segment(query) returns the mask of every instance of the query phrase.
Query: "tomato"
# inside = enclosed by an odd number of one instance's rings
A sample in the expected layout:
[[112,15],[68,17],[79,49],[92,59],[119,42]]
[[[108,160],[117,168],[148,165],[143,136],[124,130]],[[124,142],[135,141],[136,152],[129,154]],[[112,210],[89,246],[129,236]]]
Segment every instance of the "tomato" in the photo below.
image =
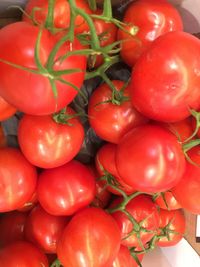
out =
[[37,177],[37,173],[35,167],[28,162],[23,155],[18,149],[5,147],[0,149],[0,212],[5,212],[14,210],[19,208],[27,202],[31,197],[36,187]]
[[150,124],[135,128],[128,132],[122,139],[118,146],[116,154],[116,165],[119,173],[124,182],[133,187],[139,191],[151,193],[167,191],[177,184],[180,180],[185,170],[185,158],[180,144],[174,135],[166,129],[156,125],[150,125]]
[[[126,210],[135,220],[138,226],[134,226],[131,221],[126,214],[121,211],[116,211],[112,213],[113,218],[115,219],[118,224],[121,231],[121,237],[122,239],[121,244],[130,247],[134,247],[142,249],[141,244],[145,245],[149,241],[152,239],[157,232],[159,224],[159,216],[156,205],[153,202],[150,196],[146,195],[139,195],[131,200],[126,206]],[[117,198],[111,205],[112,208],[121,203],[122,198]]]
[[[70,6],[67,0],[57,0],[55,1],[54,12],[54,27],[57,28],[61,28],[66,29],[69,27],[70,23]],[[38,8],[34,11],[33,17],[34,21],[40,25],[44,25],[45,21],[47,17],[48,9],[48,1],[44,0],[29,0],[26,5],[25,7],[25,11],[28,15],[32,15],[34,8]],[[76,18],[75,23],[75,33],[82,33],[86,31],[88,31],[88,25],[80,15],[79,14]],[[83,0],[75,0],[77,7],[83,10],[88,14],[91,14],[91,11],[88,6],[87,1]],[[24,13],[23,20],[26,21],[33,23]]]
[[[43,168],[52,168],[57,167],[63,165],[73,159],[78,153],[82,145],[84,138],[84,129],[81,123],[77,117],[71,118],[75,113],[72,109],[68,107],[66,111],[66,116],[69,116],[69,120],[64,119],[64,124],[62,121],[57,123],[53,119],[51,115],[41,116],[34,116],[25,114],[21,120],[19,124],[18,133],[18,139],[20,147],[23,153],[28,160],[34,165]],[[31,129],[31,131],[27,131],[27,129]]]
[[[164,237],[159,238],[157,245],[161,247],[165,247],[172,246],[176,245],[183,237],[185,233],[186,227],[186,222],[183,211],[181,210],[168,211],[166,210],[160,209],[159,213],[160,217],[159,226],[161,230],[160,236],[161,235],[162,236],[162,228],[164,231],[163,230]],[[164,235],[168,234],[167,235],[167,236]]]
[[7,213],[3,214],[0,218],[0,230],[1,228],[0,235],[0,247],[3,247],[15,241],[24,240],[25,238],[24,233],[24,229],[27,218],[27,214],[16,211],[14,211]]
[[[94,92],[89,100],[88,113],[89,117],[89,121],[91,126],[99,137],[109,142],[114,143],[119,143],[119,142],[123,135],[127,132],[132,128],[147,122],[147,119],[135,110],[132,106],[129,100],[123,102],[119,105],[112,103],[112,91],[108,85],[104,83],[97,88]],[[124,81],[114,80],[113,83],[117,91],[122,92],[124,84]],[[124,89],[124,97],[130,97],[128,89]]]
[[16,112],[17,111],[16,108],[11,105],[7,102],[1,97],[0,98],[0,121],[2,121],[6,120],[14,115]]
[[[111,267],[139,267],[139,266],[136,261],[131,254],[129,250],[126,246],[121,245],[118,254],[113,263]],[[139,254],[138,257],[138,259],[141,263],[143,256],[143,254]]]
[[50,214],[58,216],[71,215],[80,209],[90,204],[94,198],[96,193],[95,182],[95,178],[87,167],[81,163],[77,161],[73,160],[62,166],[55,168],[43,171],[39,176],[38,187],[37,189],[38,199],[42,207]]
[[[53,113],[63,108],[72,101],[78,92],[76,89],[59,81],[55,80],[55,84],[57,91],[57,97],[54,93],[48,77],[53,78],[53,74],[49,72],[43,75],[33,73],[14,67],[0,61],[0,94],[3,98],[22,112],[33,115],[45,115]],[[0,30],[0,59],[8,61],[32,70],[37,70],[35,59],[35,51],[34,53],[37,38],[39,33],[39,28],[25,22],[16,22],[6,26]],[[76,39],[73,43],[66,42],[61,47],[57,53],[52,68],[53,71],[67,70],[72,69],[80,69],[80,72],[62,75],[60,78],[80,88],[83,82],[86,63],[86,56],[70,56],[63,60],[60,58],[68,52],[76,50],[82,47]],[[52,35],[45,29],[43,29],[39,53],[41,65],[44,66],[47,62],[50,52],[58,39],[57,35]]]
[[167,191],[162,193],[155,199],[155,202],[160,208],[168,210],[174,210],[182,208],[181,206],[176,199],[171,191]]
[[7,246],[0,250],[0,266],[13,267],[19,266],[22,267],[48,267],[48,261],[46,256],[36,247],[30,243],[28,242],[23,241],[19,241],[11,244]]
[[74,215],[69,223],[65,229],[63,234],[58,244],[57,254],[62,264],[66,267],[68,266],[73,267],[81,267],[85,266],[90,267],[110,267],[118,252],[120,247],[120,232],[118,227],[114,219],[107,213],[103,210],[98,208],[87,208],[80,211]]
[[139,28],[137,34],[133,36],[119,29],[118,34],[118,39],[123,41],[121,45],[121,56],[125,63],[131,66],[134,66],[141,54],[148,49],[153,41],[160,36],[168,32],[173,31],[183,30],[183,25],[181,17],[176,8],[165,0],[140,0],[130,4],[127,9],[122,22],[130,24],[124,28],[130,33],[134,33],[134,27],[136,26]]
[[27,240],[34,244],[46,253],[56,253],[57,243],[67,223],[68,219],[64,217],[61,217],[50,215],[39,206],[36,206],[30,213],[26,222],[25,229],[25,235]]
[[156,39],[151,46],[139,59],[132,72],[132,76],[129,88],[131,93],[132,104],[143,114],[152,119],[167,122],[174,122],[185,119],[190,116],[190,108],[199,110],[200,106],[200,53],[200,40],[189,33],[176,31],[168,33]]
[[20,212],[26,212],[32,210],[36,205],[38,201],[36,191],[34,191],[33,195],[31,197],[23,206],[18,209]]
[[0,148],[3,147],[5,147],[7,142],[6,139],[3,129],[1,123],[0,124]]
[[[109,143],[106,143],[99,149],[96,155],[95,160],[96,167],[99,174],[101,176],[108,174],[112,175],[115,180],[117,187],[122,190],[127,194],[131,194],[136,191],[135,188],[132,187],[126,184],[120,176],[118,172],[115,160],[117,148],[117,145]],[[119,195],[121,195],[121,193],[115,189],[108,185],[107,190],[108,190],[114,194]],[[105,184],[104,180],[102,182]]]
[[[200,214],[200,170],[199,166],[200,162],[200,147],[198,146],[189,151],[189,156],[194,163],[194,164],[187,162],[186,165],[186,169],[181,179],[177,185],[172,189],[172,192],[175,197],[182,207],[192,213],[196,214]],[[199,165],[194,165],[197,164]]]

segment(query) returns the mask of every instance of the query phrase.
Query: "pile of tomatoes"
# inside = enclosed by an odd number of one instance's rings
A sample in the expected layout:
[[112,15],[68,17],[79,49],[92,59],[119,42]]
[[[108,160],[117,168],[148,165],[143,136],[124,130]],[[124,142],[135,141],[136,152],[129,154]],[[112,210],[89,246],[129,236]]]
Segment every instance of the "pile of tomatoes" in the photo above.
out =
[[[182,19],[175,7],[166,0],[146,0],[128,1],[122,21],[113,17],[111,1],[105,0],[101,10],[95,0],[28,0],[22,14],[22,20],[8,25],[0,29],[0,122],[4,121],[21,112],[22,116],[19,122],[17,135],[18,147],[9,147],[2,126],[0,133],[0,266],[45,267],[49,266],[80,267],[133,267],[142,266],[142,260],[146,253],[158,246],[173,246],[183,238],[186,224],[183,209],[195,214],[200,214],[200,134],[199,128],[200,119],[200,40],[191,34],[184,32]],[[103,142],[87,165],[76,158],[87,142],[84,120]],[[116,79],[111,79],[108,72],[117,64],[123,64],[127,70],[131,72],[130,79],[123,79],[123,75]],[[83,87],[86,81],[90,84],[97,77],[101,83],[93,88],[90,96],[86,97]],[[87,112],[82,120],[80,111],[74,109],[77,97],[81,97]]]

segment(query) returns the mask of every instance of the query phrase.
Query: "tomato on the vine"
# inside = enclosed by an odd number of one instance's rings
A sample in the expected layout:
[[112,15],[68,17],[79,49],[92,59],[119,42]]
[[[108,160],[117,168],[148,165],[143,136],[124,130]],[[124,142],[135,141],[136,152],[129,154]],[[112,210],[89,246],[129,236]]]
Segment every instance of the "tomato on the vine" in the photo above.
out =
[[165,191],[167,192],[162,192],[156,197],[155,202],[160,208],[168,210],[174,210],[182,208],[181,206],[176,199],[171,191]]

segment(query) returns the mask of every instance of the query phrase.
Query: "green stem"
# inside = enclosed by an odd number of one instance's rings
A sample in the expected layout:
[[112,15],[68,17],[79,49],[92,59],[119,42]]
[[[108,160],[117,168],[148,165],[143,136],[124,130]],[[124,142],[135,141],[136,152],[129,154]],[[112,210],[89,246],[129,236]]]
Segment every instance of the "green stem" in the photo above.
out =
[[97,5],[96,0],[88,0],[89,6],[92,11],[96,11],[97,9]]
[[112,18],[112,5],[111,0],[104,0],[103,15],[104,16],[108,18]]
[[46,28],[51,30],[52,28],[53,30],[54,24],[54,14],[55,0],[48,0],[48,12],[47,17],[45,22],[45,26]]

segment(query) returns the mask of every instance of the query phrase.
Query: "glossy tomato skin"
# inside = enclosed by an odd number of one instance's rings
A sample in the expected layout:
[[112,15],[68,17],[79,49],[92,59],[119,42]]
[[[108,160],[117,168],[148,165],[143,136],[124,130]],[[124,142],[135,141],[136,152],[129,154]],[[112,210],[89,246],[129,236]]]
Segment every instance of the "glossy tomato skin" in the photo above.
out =
[[[19,124],[18,131],[18,139],[20,147],[23,153],[29,161],[34,165],[45,169],[57,167],[63,165],[71,160],[76,156],[80,149],[82,145],[84,138],[84,129],[81,123],[77,117],[68,120],[66,124],[58,123],[53,120],[52,115],[41,116],[37,116],[29,115],[25,114],[21,120]],[[72,109],[68,107],[66,113],[70,116],[76,114]],[[31,131],[27,131],[27,129],[31,129]]]
[[103,210],[98,208],[87,208],[80,211],[74,215],[69,223],[65,229],[61,239],[58,244],[58,248],[57,253],[60,260],[64,267],[70,266],[71,267],[80,267],[84,266],[91,267],[110,267],[118,252],[120,247],[120,231],[114,219],[107,213]]
[[116,156],[116,165],[119,173],[124,182],[133,187],[138,191],[150,193],[167,191],[177,184],[180,180],[185,170],[185,158],[180,144],[172,133],[165,129],[159,126],[150,124],[135,128],[128,132],[122,139],[118,146]]
[[190,116],[190,110],[189,108],[197,110],[200,108],[200,55],[200,40],[188,33],[178,31],[176,32],[170,32],[156,39],[151,46],[140,58],[134,68],[129,88],[131,93],[131,100],[133,105],[143,114],[152,119],[165,122],[174,122],[185,119]]
[[55,168],[43,171],[39,176],[37,191],[38,199],[41,205],[49,214],[57,216],[71,215],[76,212],[80,209],[90,204],[94,198],[96,191],[95,182],[95,178],[87,167],[81,163],[77,161],[73,160],[62,166]]
[[38,202],[36,188],[35,190],[31,197],[23,206],[18,209],[18,211],[22,212],[26,212],[30,211],[36,206]]
[[48,267],[48,261],[46,255],[40,251],[37,247],[28,242],[23,241],[19,241],[11,244],[5,247],[1,250],[0,251],[0,266],[13,267],[19,266],[22,267],[39,267],[43,266],[44,267]]
[[6,212],[14,210],[19,208],[23,205],[30,199],[32,195],[35,190],[37,181],[37,175],[36,168],[27,161],[23,155],[18,149],[5,147],[0,149],[0,212]]
[[1,97],[0,98],[0,121],[3,121],[13,116],[16,112],[17,111],[15,107],[11,105],[7,102]]
[[[162,237],[158,240],[157,245],[161,247],[175,246],[178,242],[180,242],[183,237],[185,233],[186,227],[186,222],[183,211],[181,210],[177,210],[171,211],[160,209],[159,213],[160,219],[159,224],[159,228],[164,228],[167,226],[169,233],[169,239],[166,237]],[[174,230],[174,234],[173,232]]]
[[[33,115],[45,115],[53,113],[63,108],[72,101],[78,92],[72,87],[58,81],[54,81],[57,89],[57,96],[56,98],[48,78],[40,74],[31,73],[11,66],[0,61],[0,94],[3,98],[22,112]],[[39,33],[39,27],[34,26],[25,22],[17,22],[6,26],[0,30],[0,37],[1,41],[0,46],[0,58],[13,63],[27,68],[36,70],[37,69],[34,56],[34,52],[37,38]],[[64,70],[78,68],[80,72],[67,75],[62,75],[61,78],[68,82],[69,82],[80,88],[83,82],[84,76],[84,72],[86,65],[86,58],[83,56],[71,56],[61,62],[57,59],[61,57],[68,52],[82,47],[77,40],[72,43],[67,42],[61,46],[55,57],[55,65],[52,67],[54,71]],[[51,35],[49,31],[43,28],[40,46],[40,61],[43,66],[47,63],[48,56],[53,47],[58,40],[57,35]],[[7,75],[8,72],[11,75]]]
[[[70,23],[70,7],[68,1],[64,0],[57,0],[55,1],[54,12],[54,27],[57,28],[67,29],[69,27]],[[41,9],[34,12],[34,19],[38,24],[43,25],[44,25],[47,16],[48,10],[48,1],[44,0],[28,0],[26,7],[25,5],[25,10],[30,16],[34,8],[38,7]],[[88,31],[89,28],[87,24],[81,16],[80,15],[76,17],[75,24],[75,33],[82,33],[86,31]],[[86,1],[84,0],[75,0],[77,7],[83,9],[87,14],[91,14],[91,11]],[[27,22],[33,23],[25,14],[22,19]]]
[[0,247],[4,247],[9,244],[15,241],[24,240],[25,240],[24,229],[28,214],[19,212],[17,211],[13,211],[8,213],[3,214],[0,218],[0,230],[1,228],[0,235]]
[[31,242],[35,244],[35,245],[46,253],[52,253],[50,254],[56,253],[57,244],[59,239],[60,238],[69,218],[57,216],[54,216],[49,214],[38,205],[30,213],[26,222],[25,228],[25,232],[26,240]]
[[[126,209],[135,220],[138,224],[144,220],[144,222],[140,225],[144,228],[151,231],[151,232],[139,230],[138,233],[142,243],[144,245],[153,238],[153,237],[157,232],[159,225],[159,216],[158,211],[156,206],[153,202],[150,196],[146,195],[139,195],[131,200],[126,206]],[[134,230],[133,225],[127,215],[121,211],[117,211],[112,213],[113,218],[116,220],[121,231],[121,240],[122,238],[121,244],[130,247],[134,247],[142,249],[139,240],[137,236],[137,231],[128,237],[127,237],[130,232]],[[111,203],[112,208],[114,207],[122,201],[122,198],[118,198]]]
[[[147,122],[147,118],[142,115],[136,110],[132,106],[129,100],[124,102],[119,105],[116,105],[112,103],[104,103],[112,100],[112,91],[107,84],[102,84],[94,91],[89,101],[88,112],[89,117],[89,121],[91,126],[99,137],[109,142],[117,144],[125,133],[129,131],[132,128]],[[124,81],[114,80],[113,83],[117,91],[121,91],[124,85]],[[124,96],[129,97],[130,95],[128,89],[124,89]]]
[[171,31],[179,31],[183,30],[183,25],[182,20],[178,12],[175,7],[165,0],[138,0],[140,1],[135,1],[129,5],[125,13],[123,20],[123,22],[132,24],[126,27],[127,32],[133,33],[134,26],[138,27],[137,35],[133,36],[119,29],[118,32],[118,40],[123,40],[121,47],[121,56],[125,63],[133,67],[143,52],[147,50],[155,39],[164,34]]
[[181,206],[176,199],[171,191],[167,191],[163,193],[160,194],[163,194],[159,196],[155,199],[155,203],[161,208],[167,210],[176,210],[182,208]]

